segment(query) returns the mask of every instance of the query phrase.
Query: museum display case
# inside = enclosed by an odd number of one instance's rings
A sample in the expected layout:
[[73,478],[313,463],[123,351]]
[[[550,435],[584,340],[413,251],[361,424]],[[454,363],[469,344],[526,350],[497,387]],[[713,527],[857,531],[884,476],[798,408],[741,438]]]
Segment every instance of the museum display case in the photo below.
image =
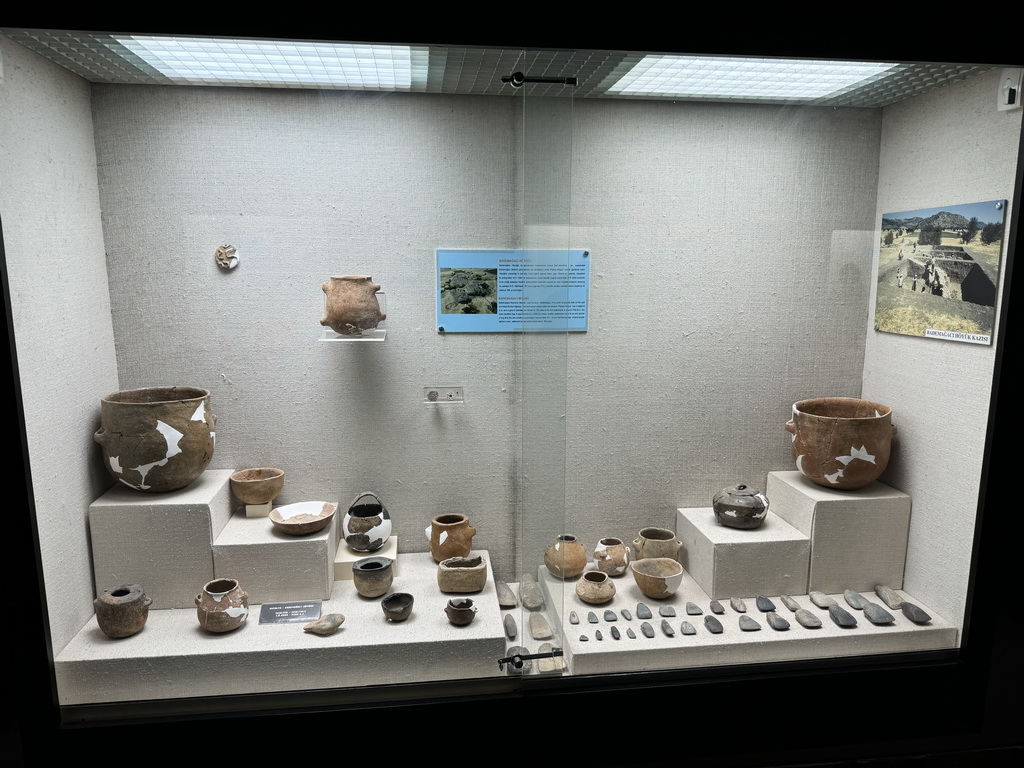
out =
[[[168,38],[5,28],[0,31],[0,157],[9,181],[0,195],[5,277],[28,470],[32,550],[37,553],[55,705],[64,724],[479,697],[539,697],[585,691],[884,668],[894,676],[963,665],[977,606],[978,553],[994,437],[1020,179],[1019,70],[991,65],[884,61],[852,76],[853,62],[779,60],[789,72],[740,68],[772,60],[602,51],[307,43],[259,52],[253,40],[185,39],[193,70],[172,73]],[[681,90],[679,62],[731,87],[757,80],[758,90]],[[377,81],[327,81],[351,65]],[[790,76],[806,90],[779,95],[766,89]],[[245,73],[240,57],[277,68]]]

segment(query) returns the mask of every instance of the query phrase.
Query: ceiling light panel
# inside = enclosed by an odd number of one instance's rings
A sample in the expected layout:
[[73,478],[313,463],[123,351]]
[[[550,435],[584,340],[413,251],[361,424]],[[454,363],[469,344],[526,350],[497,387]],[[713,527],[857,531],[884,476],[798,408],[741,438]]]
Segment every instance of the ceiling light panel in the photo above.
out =
[[625,96],[656,96],[703,99],[735,99],[777,101],[790,101],[822,98],[879,75],[898,65],[890,63],[822,61],[647,55],[608,89],[609,93]]

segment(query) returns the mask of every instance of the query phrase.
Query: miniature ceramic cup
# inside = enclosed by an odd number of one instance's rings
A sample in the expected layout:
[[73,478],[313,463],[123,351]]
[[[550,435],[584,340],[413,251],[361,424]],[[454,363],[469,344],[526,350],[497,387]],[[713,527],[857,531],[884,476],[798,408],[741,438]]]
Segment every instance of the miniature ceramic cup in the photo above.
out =
[[412,595],[407,593],[394,593],[382,599],[381,604],[386,619],[393,622],[400,622],[405,620],[411,615],[414,599]]
[[607,573],[600,571],[587,571],[576,584],[575,590],[578,597],[583,601],[590,604],[601,604],[610,601],[616,593],[616,587]]
[[353,583],[358,593],[364,597],[375,598],[385,594],[393,583],[393,560],[382,556],[359,559],[352,566]]
[[445,612],[451,624],[458,626],[462,626],[467,625],[472,622],[478,609],[470,598],[454,598],[448,601]]
[[633,544],[637,560],[648,558],[667,558],[678,560],[679,555],[682,548],[682,542],[677,539],[674,532],[667,529],[652,527],[641,529]]
[[631,565],[635,581],[642,592],[648,597],[656,599],[668,598],[678,589],[682,579],[683,569],[682,565],[672,558],[646,558],[642,560],[634,561]]

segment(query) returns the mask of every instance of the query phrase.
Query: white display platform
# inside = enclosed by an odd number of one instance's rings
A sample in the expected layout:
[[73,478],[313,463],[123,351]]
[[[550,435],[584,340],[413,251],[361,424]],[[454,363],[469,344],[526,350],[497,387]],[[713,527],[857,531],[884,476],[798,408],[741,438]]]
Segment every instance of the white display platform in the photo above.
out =
[[338,542],[339,516],[336,512],[329,525],[323,531],[302,536],[291,536],[280,532],[269,518],[252,518],[234,514],[212,545],[215,578],[234,578],[244,585],[251,602],[257,603],[329,598],[333,587],[333,565]]
[[770,510],[758,529],[740,530],[719,524],[711,507],[703,508],[681,508],[677,510],[676,525],[677,536],[684,546],[679,561],[704,592],[711,597],[721,599],[750,594],[807,594],[808,570],[811,547],[809,538]]
[[[347,618],[337,633],[327,638],[303,632],[301,624],[258,624],[260,606],[251,602],[247,625],[222,635],[205,632],[198,624],[195,609],[152,610],[145,629],[131,637],[113,641],[101,633],[94,617],[56,657],[55,670],[61,705],[203,696],[214,696],[502,676],[496,661],[504,655],[505,639],[488,552],[476,550],[488,563],[488,581],[482,593],[468,595],[480,608],[473,623],[463,627],[451,626],[443,610],[450,596],[439,592],[436,581],[436,564],[429,553],[402,553],[402,575],[395,579],[391,592],[410,592],[416,599],[411,617],[403,623],[388,623],[377,599],[361,598],[350,581],[336,581],[330,600],[323,603],[323,613],[340,612]],[[190,587],[193,598],[203,585],[200,581]]]
[[191,485],[179,491],[157,494],[142,493],[118,484],[90,505],[88,515],[94,573],[94,586],[98,592],[121,585],[139,583],[159,608],[183,608],[192,606],[195,593],[215,576],[211,543],[222,531],[230,518],[233,501],[229,489],[229,480],[232,470],[207,470]]
[[352,580],[352,565],[357,561],[364,558],[381,556],[394,560],[393,571],[397,576],[402,560],[398,555],[398,536],[390,536],[381,548],[372,552],[354,552],[347,544],[340,540],[340,522],[337,540],[336,552],[334,556],[333,575],[334,580]]
[[[738,595],[746,601],[746,614],[763,626],[760,631],[748,632],[738,629],[739,614],[724,600],[725,614],[717,616],[725,630],[716,636],[704,628],[703,617],[711,614],[709,597],[686,572],[678,591],[665,601],[645,597],[629,574],[615,579],[617,593],[610,603],[591,607],[575,595],[575,579],[562,583],[541,567],[538,578],[545,593],[550,619],[564,635],[562,647],[571,674],[597,674],[687,668],[947,649],[956,648],[957,628],[937,615],[932,609],[903,592],[898,593],[933,616],[927,625],[916,625],[904,617],[901,611],[886,609],[896,617],[893,625],[874,626],[860,612],[849,607],[840,593],[831,597],[859,620],[856,628],[842,629],[830,619],[827,610],[817,608],[806,595],[792,597],[823,621],[819,629],[803,628],[776,595],[767,595],[776,605],[778,614],[792,625],[787,631],[772,630],[755,604],[755,595]],[[648,620],[655,632],[655,638],[644,637],[639,626],[644,622],[636,617],[637,602],[645,602],[654,616]],[[661,630],[660,606],[672,605],[677,616],[668,619],[676,635],[669,637]],[[687,616],[685,606],[689,600],[705,611],[703,615]],[[686,620],[698,630],[695,635],[683,636],[679,627]],[[602,617],[609,608],[617,614],[616,622],[606,622]],[[868,599],[885,607],[872,590],[861,592]],[[597,624],[587,623],[587,612],[592,611],[600,618]],[[578,613],[580,624],[569,624],[569,611]],[[634,619],[625,621],[619,612],[624,608],[630,611]],[[619,629],[621,640],[613,640],[610,630],[613,625]],[[604,640],[595,640],[595,630],[601,630]],[[632,629],[637,638],[628,638],[626,628]],[[538,640],[522,644],[534,649]],[[580,635],[588,635],[589,641],[580,641]]]
[[808,589],[831,593],[849,589],[872,592],[876,584],[885,584],[895,589],[902,588],[912,501],[907,494],[876,481],[861,489],[846,491],[835,490],[816,485],[796,470],[768,473],[766,493],[773,511],[811,539],[811,550]]

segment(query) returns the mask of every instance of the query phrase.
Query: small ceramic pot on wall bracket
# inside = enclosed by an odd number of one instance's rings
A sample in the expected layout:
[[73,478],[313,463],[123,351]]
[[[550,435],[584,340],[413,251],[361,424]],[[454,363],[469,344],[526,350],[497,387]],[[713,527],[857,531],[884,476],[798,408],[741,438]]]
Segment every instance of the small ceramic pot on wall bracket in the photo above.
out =
[[113,639],[129,637],[141,631],[146,623],[152,599],[146,596],[141,586],[137,584],[119,586],[105,591],[94,600],[94,606],[99,627],[104,634]]
[[586,566],[588,560],[586,551],[575,535],[563,534],[557,537],[555,542],[547,547],[544,552],[544,562],[549,571],[558,578],[565,579],[575,578],[581,574]]
[[439,563],[444,560],[455,557],[468,557],[472,547],[472,541],[477,531],[470,523],[468,517],[463,514],[443,514],[433,518],[430,526],[425,529],[425,534],[429,542],[431,555],[435,561]]
[[834,397],[809,399],[795,403],[792,408],[792,419],[784,426],[792,436],[792,454],[798,470],[811,481],[824,487],[842,490],[853,490],[866,486],[878,478],[889,464],[891,446],[897,430],[891,422],[892,411],[890,407],[863,399]]
[[354,499],[343,518],[342,527],[342,535],[348,547],[358,552],[373,552],[384,546],[392,531],[392,522],[388,511],[375,492],[362,492]]
[[363,331],[374,329],[387,317],[381,310],[376,294],[381,288],[380,284],[373,283],[371,276],[359,275],[347,275],[345,276],[332,276],[329,283],[323,283],[322,289],[326,296],[326,313],[320,324],[329,327],[342,336],[361,336]]

